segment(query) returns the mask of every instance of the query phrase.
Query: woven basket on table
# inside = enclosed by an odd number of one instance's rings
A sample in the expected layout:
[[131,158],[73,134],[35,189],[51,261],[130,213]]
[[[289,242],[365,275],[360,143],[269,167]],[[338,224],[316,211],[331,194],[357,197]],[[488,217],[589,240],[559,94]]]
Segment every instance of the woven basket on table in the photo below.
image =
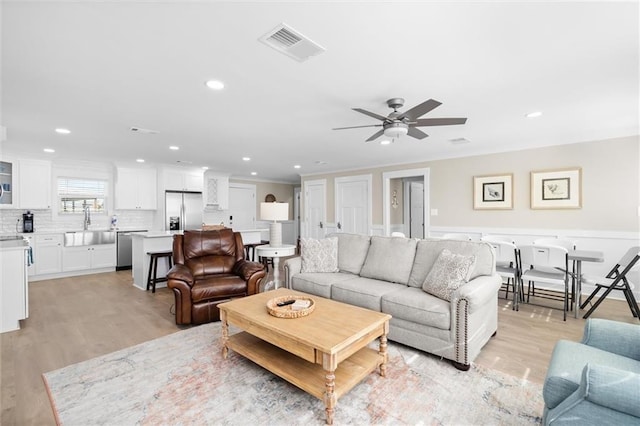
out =
[[[315,308],[315,303],[313,299],[308,297],[291,295],[287,295],[283,296],[270,299],[267,303],[267,310],[270,315],[280,318],[300,318],[309,315]],[[293,310],[291,305],[282,306],[282,307],[276,305],[279,303],[292,300],[307,300],[311,302],[309,307],[299,310]]]

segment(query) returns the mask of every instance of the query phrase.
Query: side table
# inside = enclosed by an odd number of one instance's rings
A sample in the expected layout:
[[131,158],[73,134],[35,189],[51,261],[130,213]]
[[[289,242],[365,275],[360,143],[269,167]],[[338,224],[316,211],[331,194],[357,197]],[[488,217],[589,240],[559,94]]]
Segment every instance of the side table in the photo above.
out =
[[[273,279],[273,288],[277,289],[280,283],[279,280],[279,257],[293,256],[296,252],[296,246],[294,245],[283,244],[283,245],[276,247],[269,245],[264,245],[256,246],[255,250],[258,257],[264,257],[273,258],[273,268],[274,272]],[[270,286],[271,282],[267,282],[263,288]]]

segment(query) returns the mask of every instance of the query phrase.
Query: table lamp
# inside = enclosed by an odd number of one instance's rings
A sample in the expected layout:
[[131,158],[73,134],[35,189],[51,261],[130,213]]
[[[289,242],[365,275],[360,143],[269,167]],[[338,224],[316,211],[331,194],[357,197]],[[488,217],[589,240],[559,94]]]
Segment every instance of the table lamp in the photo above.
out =
[[276,222],[279,221],[288,220],[289,207],[288,203],[283,203],[271,202],[273,203],[262,202],[260,205],[260,215],[262,220],[269,221],[273,221],[270,225],[270,241],[269,245],[273,247],[282,247],[282,230],[281,223]]

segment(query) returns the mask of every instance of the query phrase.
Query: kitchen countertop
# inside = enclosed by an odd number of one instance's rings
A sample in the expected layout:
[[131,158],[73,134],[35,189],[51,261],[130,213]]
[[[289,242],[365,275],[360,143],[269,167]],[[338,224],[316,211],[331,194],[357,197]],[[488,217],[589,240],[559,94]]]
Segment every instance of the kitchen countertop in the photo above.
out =
[[[171,237],[174,235],[179,235],[183,234],[183,230],[177,231],[156,231],[140,232],[132,234],[133,237],[148,238],[154,238]],[[268,229],[251,229],[247,230],[234,230],[234,232],[247,233],[268,232]]]

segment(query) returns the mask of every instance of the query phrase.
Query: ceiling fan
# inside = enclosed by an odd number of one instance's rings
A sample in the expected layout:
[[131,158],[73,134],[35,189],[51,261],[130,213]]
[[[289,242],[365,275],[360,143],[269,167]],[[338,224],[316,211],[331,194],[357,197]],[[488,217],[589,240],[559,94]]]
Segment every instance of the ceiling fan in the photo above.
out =
[[359,108],[352,108],[353,110],[382,121],[382,124],[378,124],[335,128],[332,130],[338,130],[371,127],[384,127],[370,137],[365,141],[371,141],[383,135],[394,139],[404,135],[408,135],[417,139],[425,139],[428,135],[416,127],[431,126],[456,125],[466,123],[467,118],[428,118],[420,119],[420,117],[441,105],[441,102],[430,99],[404,112],[397,111],[404,105],[404,98],[393,98],[386,101],[387,105],[394,110],[387,117]]

